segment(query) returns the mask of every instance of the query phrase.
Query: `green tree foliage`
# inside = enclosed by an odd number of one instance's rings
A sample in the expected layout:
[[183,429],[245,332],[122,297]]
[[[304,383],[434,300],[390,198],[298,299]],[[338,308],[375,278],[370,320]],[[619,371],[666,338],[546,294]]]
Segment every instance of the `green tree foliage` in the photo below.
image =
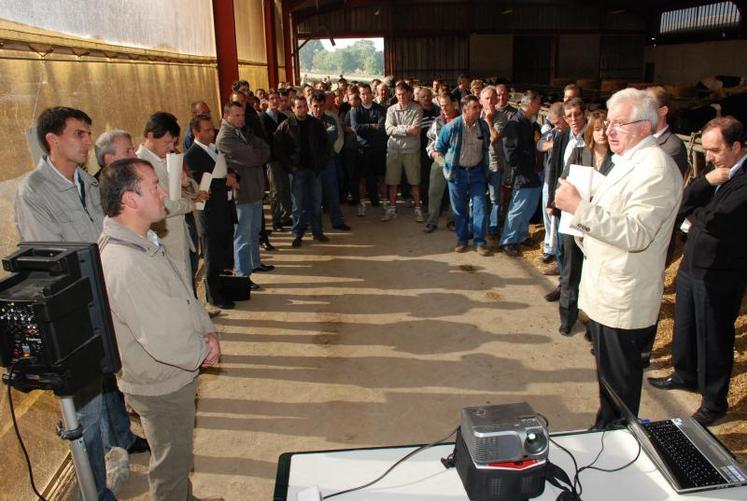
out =
[[301,72],[340,74],[357,74],[373,76],[380,76],[384,74],[383,52],[376,50],[373,40],[357,40],[353,45],[338,49],[332,52],[325,50],[319,40],[312,40],[303,47],[299,55],[301,66]]
[[309,68],[312,66],[315,55],[320,52],[326,52],[320,40],[311,40],[300,50],[299,56],[301,68]]

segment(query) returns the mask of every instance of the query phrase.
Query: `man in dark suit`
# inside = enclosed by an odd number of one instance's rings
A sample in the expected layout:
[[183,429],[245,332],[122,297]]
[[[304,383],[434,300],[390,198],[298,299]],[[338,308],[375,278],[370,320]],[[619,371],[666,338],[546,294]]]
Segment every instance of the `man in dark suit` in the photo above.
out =
[[[551,156],[548,183],[548,207],[556,217],[560,217],[560,211],[554,208],[554,199],[559,177],[566,178],[569,173],[571,164],[581,164],[581,156],[586,147],[584,137],[587,124],[585,113],[585,106],[580,98],[576,97],[563,103],[564,119],[568,124],[569,128],[560,133],[554,142]],[[569,336],[578,316],[578,300],[579,286],[583,261],[583,255],[572,235],[559,234],[557,256],[560,274],[558,290],[559,308],[561,324],[559,328],[559,334]]]
[[682,140],[670,129],[667,121],[667,117],[669,110],[669,96],[662,86],[654,86],[646,89],[656,100],[658,107],[658,120],[657,129],[653,135],[660,147],[674,159],[684,178],[689,167],[686,148]]
[[747,235],[744,230],[747,217],[747,176],[745,169],[747,154],[744,145],[744,126],[732,116],[711,119],[702,132],[702,144],[710,167],[685,189],[679,214],[690,223],[684,255],[676,279],[675,323],[672,353],[675,372],[668,376],[648,379],[653,386],[660,389],[682,389],[700,392],[704,397],[693,417],[706,427],[725,416],[728,406],[727,397],[732,369],[735,334],[735,322],[739,312],[747,281]]
[[[291,212],[290,183],[288,173],[283,169],[273,145],[274,141],[270,140],[271,156],[267,171],[270,188],[270,201],[272,217],[273,229],[278,231],[291,223]],[[277,91],[271,89],[268,94],[269,108],[260,115],[263,126],[268,138],[272,138],[277,128],[288,117],[279,110],[280,96]]]
[[[219,277],[223,270],[231,268],[232,259],[233,219],[229,203],[225,177],[211,179],[210,188],[211,197],[205,204],[204,210],[197,211],[200,224],[203,229],[204,240],[202,247],[206,266],[205,279],[207,301],[219,308],[230,309],[235,306],[233,302],[226,298]],[[215,132],[210,116],[202,114],[193,118],[190,123],[190,129],[194,138],[193,143],[185,155],[185,161],[188,165],[193,178],[199,183],[205,173],[213,173],[218,153],[214,144]]]

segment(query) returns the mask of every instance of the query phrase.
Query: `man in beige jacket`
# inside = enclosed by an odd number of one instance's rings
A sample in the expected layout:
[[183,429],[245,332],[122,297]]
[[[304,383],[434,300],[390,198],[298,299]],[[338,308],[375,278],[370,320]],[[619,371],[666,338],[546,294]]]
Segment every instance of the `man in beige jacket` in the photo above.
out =
[[[585,256],[579,292],[579,306],[589,317],[588,329],[592,337],[599,377],[604,378],[635,415],[639,410],[643,369],[641,354],[655,335],[663,288],[663,272],[667,249],[682,193],[682,177],[674,161],[657,144],[652,134],[657,125],[657,106],[655,100],[644,91],[626,89],[613,95],[608,102],[607,134],[613,157],[614,168],[595,190],[590,201],[583,200],[574,185],[562,179],[555,195],[555,206],[573,215],[571,226],[584,234],[576,239]],[[621,418],[600,384],[600,406],[594,428],[605,428]]]
[[166,217],[165,193],[151,164],[141,159],[121,159],[109,165],[101,174],[101,197],[105,218],[99,244],[103,269],[122,366],[117,376],[118,384],[128,403],[139,415],[152,451],[148,476],[151,500],[193,500],[189,475],[192,468],[192,437],[195,415],[196,380],[200,367],[212,367],[219,362],[220,347],[216,330],[204,309],[194,297],[190,280],[184,274],[179,262],[171,256],[169,248],[164,248],[150,226]]

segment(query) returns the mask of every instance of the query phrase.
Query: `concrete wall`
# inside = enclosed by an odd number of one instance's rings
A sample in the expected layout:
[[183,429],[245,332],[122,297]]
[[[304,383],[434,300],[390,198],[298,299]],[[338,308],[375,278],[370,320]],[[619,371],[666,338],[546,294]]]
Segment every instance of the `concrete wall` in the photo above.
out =
[[470,72],[473,76],[486,77],[495,76],[512,79],[513,71],[513,35],[509,34],[476,34],[469,37],[469,62]]
[[718,75],[747,76],[747,40],[729,40],[722,41],[668,45],[658,45],[654,47],[646,47],[644,54],[645,63],[654,63],[654,81],[667,84],[685,84],[694,85],[704,77]]

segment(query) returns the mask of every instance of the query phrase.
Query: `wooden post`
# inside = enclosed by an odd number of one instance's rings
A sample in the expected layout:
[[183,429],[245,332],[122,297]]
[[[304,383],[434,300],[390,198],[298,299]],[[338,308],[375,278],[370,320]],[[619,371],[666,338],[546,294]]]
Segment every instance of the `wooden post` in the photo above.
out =
[[263,0],[265,41],[268,67],[268,82],[270,88],[277,88],[278,82],[278,69],[277,46],[277,39],[275,27],[275,9],[273,0]]
[[218,71],[221,108],[230,95],[233,82],[239,78],[235,22],[234,7],[233,0],[213,0],[213,11]]

